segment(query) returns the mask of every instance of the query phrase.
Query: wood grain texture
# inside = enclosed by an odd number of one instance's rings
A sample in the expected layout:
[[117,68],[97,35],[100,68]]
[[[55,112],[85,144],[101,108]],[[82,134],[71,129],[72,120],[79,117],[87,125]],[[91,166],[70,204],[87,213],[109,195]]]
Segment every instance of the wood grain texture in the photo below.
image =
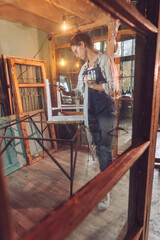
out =
[[[13,173],[7,177],[9,188],[10,201],[12,212],[12,217],[14,224],[14,233],[15,239],[19,239],[43,219],[52,211],[64,203],[64,201],[68,199],[69,193],[69,183],[66,177],[61,174],[58,168],[54,165],[52,161],[47,158],[44,158],[32,165],[23,168]],[[129,174],[128,172],[115,187],[111,190],[111,202],[110,206],[106,212],[99,212],[96,206],[88,216],[72,234],[67,238],[68,240],[81,239],[86,240],[95,236],[96,239],[103,239],[108,236],[108,239],[114,240],[116,236],[124,236],[126,231],[127,223],[127,219]],[[74,193],[84,186],[87,182],[93,179],[99,172],[98,161],[93,161],[91,156],[89,156],[87,151],[79,151],[78,154],[74,183]],[[69,171],[69,162],[66,157],[70,154],[68,146],[66,146],[55,153],[54,156],[61,161],[65,169]]]
[[[102,1],[104,0],[90,0],[93,2],[98,6],[105,10],[105,11],[109,12],[115,17],[119,19],[130,27],[137,32],[142,34],[144,35],[147,33],[145,32],[150,32],[157,33],[158,31],[157,27],[152,24],[152,22],[151,22],[142,15],[141,14],[135,7],[125,1],[119,0],[111,0],[113,1],[108,0]],[[123,10],[123,15],[122,13]]]
[[[108,168],[98,175],[80,190],[70,199],[66,202],[59,208],[51,213],[45,220],[40,222],[28,235],[23,238],[23,240],[32,240],[30,239],[39,240],[52,239],[56,240],[58,239],[62,239],[68,235],[91,211],[105,195],[114,186],[141,155],[145,152],[149,145],[149,142],[146,142],[138,147],[134,148],[130,151],[118,159],[113,162]],[[63,227],[63,233],[62,230],[62,225]]]

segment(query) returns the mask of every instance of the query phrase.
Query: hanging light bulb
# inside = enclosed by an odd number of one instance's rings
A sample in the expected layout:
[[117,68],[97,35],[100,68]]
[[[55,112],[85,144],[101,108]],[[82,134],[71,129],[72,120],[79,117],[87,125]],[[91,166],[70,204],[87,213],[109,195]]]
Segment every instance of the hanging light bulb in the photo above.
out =
[[63,22],[62,26],[63,30],[66,30],[67,29],[66,20],[66,16],[63,16]]
[[76,67],[79,68],[79,62],[76,62]]
[[62,57],[60,61],[60,65],[62,66],[65,66],[66,64],[66,62],[63,56]]

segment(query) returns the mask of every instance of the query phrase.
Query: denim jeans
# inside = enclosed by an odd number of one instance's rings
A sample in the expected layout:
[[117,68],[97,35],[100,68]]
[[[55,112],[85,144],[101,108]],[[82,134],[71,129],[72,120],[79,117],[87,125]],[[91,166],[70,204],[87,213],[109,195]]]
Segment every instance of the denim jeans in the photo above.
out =
[[115,133],[116,121],[116,117],[115,113],[110,113],[106,108],[104,111],[100,113],[96,116],[94,116],[90,114],[88,115],[89,119],[89,128],[92,135],[92,139],[95,146],[98,159],[100,166],[100,171],[102,171],[108,166],[112,163],[113,159],[112,150],[113,142]]

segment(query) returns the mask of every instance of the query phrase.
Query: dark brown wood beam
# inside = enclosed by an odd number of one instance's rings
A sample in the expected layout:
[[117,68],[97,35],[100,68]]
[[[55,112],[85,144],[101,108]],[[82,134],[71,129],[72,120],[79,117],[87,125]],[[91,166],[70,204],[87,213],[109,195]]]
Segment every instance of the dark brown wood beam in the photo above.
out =
[[[158,35],[153,33],[148,34],[147,39],[141,36],[137,36],[136,43],[136,63],[135,70],[136,68],[135,79],[134,106],[135,111],[133,117],[133,142],[137,137],[141,137],[152,142],[147,153],[142,157],[137,162],[134,167],[132,167],[130,174],[130,190],[129,211],[129,215],[128,234],[134,226],[135,220],[139,225],[143,226],[143,231],[140,239],[148,239],[148,233],[150,213],[151,200],[152,192],[152,186],[154,169],[155,149],[157,130],[158,126],[159,108],[160,82],[158,74],[159,54],[159,47],[160,37],[158,31]],[[155,23],[156,27],[158,24],[154,19],[150,19]],[[155,19],[157,19],[156,11],[155,13]],[[154,6],[154,1],[149,1],[152,2]],[[148,56],[150,57],[148,62]]]
[[[157,27],[152,24],[152,22],[151,22],[141,15],[139,11],[133,6],[125,1],[119,0],[111,0],[113,1],[107,0],[90,0],[91,2],[95,2],[94,3],[105,11],[111,13],[114,17],[119,19],[124,23],[134,30],[139,33],[144,34],[149,31],[154,32],[152,33],[157,33],[158,31]],[[121,12],[123,12],[123,15],[121,15]]]
[[[159,118],[160,96],[160,47],[159,49],[160,43],[160,2],[155,0],[151,0],[153,1],[149,1],[148,8],[148,13],[151,19],[158,27],[158,35],[153,37],[152,40],[154,42],[150,42],[149,46],[151,47],[150,51],[148,51],[148,54],[154,54],[154,52],[152,48],[155,44],[156,45],[155,50],[156,48],[155,57],[155,62],[150,62],[151,65],[154,64],[153,86],[153,95],[150,94],[153,100],[152,101],[152,105],[150,109],[151,113],[152,111],[150,126],[150,138],[151,144],[149,150],[148,162],[147,171],[146,192],[145,197],[145,205],[144,218],[145,228],[143,232],[143,238],[141,239],[148,239],[149,224],[152,196],[153,178],[155,163],[155,154],[157,135],[158,126]],[[147,90],[151,87],[151,83],[150,85],[148,81],[150,78],[150,74],[148,74],[146,79],[147,83]],[[144,115],[144,119],[148,121],[147,116]],[[153,8],[150,6],[156,6],[156,10]],[[150,8],[152,8],[152,12],[151,10]],[[145,98],[144,101],[146,100]],[[148,125],[149,127],[149,122]]]

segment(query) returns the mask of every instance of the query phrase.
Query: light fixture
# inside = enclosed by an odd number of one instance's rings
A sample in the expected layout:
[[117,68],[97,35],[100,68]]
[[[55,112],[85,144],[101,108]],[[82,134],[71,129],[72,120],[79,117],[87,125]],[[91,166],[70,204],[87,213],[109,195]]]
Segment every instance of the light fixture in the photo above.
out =
[[67,65],[66,64],[66,62],[63,56],[62,56],[60,61],[60,65],[63,66]]
[[76,67],[79,68],[79,62],[76,62]]
[[66,16],[63,16],[63,21],[62,26],[63,30],[66,30],[67,29],[66,20]]

